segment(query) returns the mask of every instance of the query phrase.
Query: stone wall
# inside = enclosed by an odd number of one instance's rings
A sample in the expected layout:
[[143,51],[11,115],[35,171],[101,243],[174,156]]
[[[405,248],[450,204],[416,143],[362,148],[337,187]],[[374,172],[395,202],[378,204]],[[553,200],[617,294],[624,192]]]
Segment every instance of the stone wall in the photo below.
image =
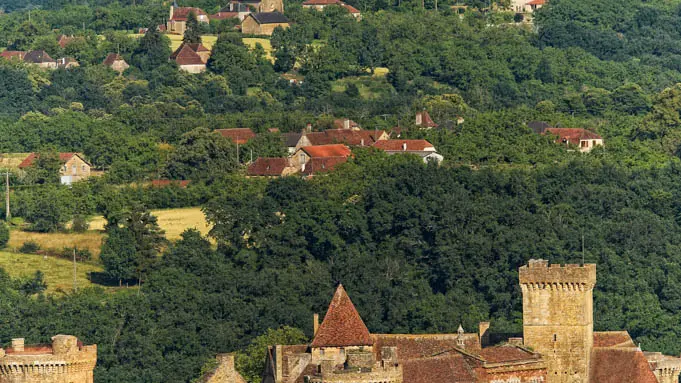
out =
[[520,281],[523,298],[524,343],[543,355],[546,361],[548,373],[547,382],[552,383],[587,383],[591,350],[593,343],[593,290],[596,280],[596,265],[564,265],[549,265],[545,260],[531,260],[529,265],[520,268]]
[[216,357],[218,364],[215,370],[202,379],[200,383],[246,383],[245,379],[235,370],[235,358],[234,354],[218,354]]
[[76,337],[64,335],[53,336],[51,345],[31,346],[23,347],[23,340],[18,339],[12,342],[14,346],[0,352],[0,383],[93,383],[94,379],[93,372],[96,363],[97,353],[97,345],[79,346]]

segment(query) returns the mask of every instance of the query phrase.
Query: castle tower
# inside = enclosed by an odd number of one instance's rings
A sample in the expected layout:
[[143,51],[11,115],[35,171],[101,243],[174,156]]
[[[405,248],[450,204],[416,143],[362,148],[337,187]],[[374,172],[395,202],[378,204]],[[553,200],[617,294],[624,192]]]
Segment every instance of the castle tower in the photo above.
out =
[[76,337],[67,335],[58,335],[53,337],[51,345],[25,346],[23,339],[13,339],[11,348],[4,349],[0,348],[0,383],[93,383],[94,379],[93,374],[97,357],[97,345],[86,346],[81,344]]
[[530,260],[528,265],[520,268],[519,276],[523,299],[523,320],[524,344],[532,348],[543,355],[547,364],[547,383],[588,383],[591,350],[593,346],[593,291],[596,281],[596,264],[578,265],[549,265],[547,260]]

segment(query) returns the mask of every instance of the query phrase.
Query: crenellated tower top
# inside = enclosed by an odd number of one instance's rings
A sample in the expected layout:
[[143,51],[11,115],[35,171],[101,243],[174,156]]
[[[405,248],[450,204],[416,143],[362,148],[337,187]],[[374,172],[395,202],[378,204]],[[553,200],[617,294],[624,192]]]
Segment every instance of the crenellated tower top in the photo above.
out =
[[543,259],[531,259],[526,266],[519,267],[519,277],[521,286],[532,289],[543,289],[548,288],[557,290],[582,291],[593,289],[596,282],[596,264],[590,264],[581,265],[573,264],[567,264],[562,266],[558,264],[549,265],[548,261]]

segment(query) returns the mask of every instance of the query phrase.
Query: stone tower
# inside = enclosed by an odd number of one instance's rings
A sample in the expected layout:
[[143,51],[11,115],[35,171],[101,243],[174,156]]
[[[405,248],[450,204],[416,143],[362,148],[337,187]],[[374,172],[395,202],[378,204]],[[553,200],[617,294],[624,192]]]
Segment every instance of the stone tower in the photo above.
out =
[[93,383],[94,379],[93,374],[97,357],[97,345],[83,346],[75,336],[63,335],[53,336],[51,345],[24,346],[24,339],[13,339],[11,347],[6,349],[0,348],[0,383]]
[[596,264],[578,265],[549,265],[547,260],[530,260],[528,265],[520,268],[519,276],[523,299],[524,343],[543,355],[547,364],[547,383],[587,383],[589,379],[590,356],[593,345],[593,291],[596,281]]

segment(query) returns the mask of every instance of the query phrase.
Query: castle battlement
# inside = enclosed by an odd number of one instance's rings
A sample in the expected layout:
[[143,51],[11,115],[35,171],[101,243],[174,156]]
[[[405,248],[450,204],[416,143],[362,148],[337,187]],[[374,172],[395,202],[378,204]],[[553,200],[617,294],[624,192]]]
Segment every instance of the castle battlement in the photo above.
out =
[[529,261],[528,265],[520,267],[519,272],[519,276],[521,287],[532,289],[546,289],[568,291],[585,291],[594,287],[596,282],[596,264],[587,264],[583,265],[571,264],[562,265],[556,264],[549,265],[547,260],[539,259],[534,259]]
[[69,383],[93,383],[93,372],[97,358],[97,345],[86,346],[81,344],[75,336],[58,335],[52,338],[52,344],[46,345],[24,346],[24,339],[12,339],[12,346],[6,349],[0,349],[0,383],[25,383],[32,382]]

